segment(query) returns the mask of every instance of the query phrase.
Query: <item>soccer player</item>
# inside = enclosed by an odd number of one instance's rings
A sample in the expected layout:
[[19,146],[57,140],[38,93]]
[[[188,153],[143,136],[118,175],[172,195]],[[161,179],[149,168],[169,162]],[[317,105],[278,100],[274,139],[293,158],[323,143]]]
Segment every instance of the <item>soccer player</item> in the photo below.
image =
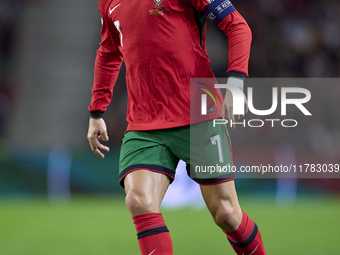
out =
[[[224,157],[224,163],[233,163],[226,126],[218,125],[213,130],[211,120],[222,117],[235,121],[240,117],[232,114],[232,94],[227,90],[222,106],[213,108],[197,123],[190,118],[190,78],[214,78],[207,53],[205,39],[205,24],[207,17],[217,24],[229,38],[229,66],[227,72],[228,84],[234,84],[243,90],[243,80],[248,74],[248,63],[251,40],[251,33],[247,23],[228,0],[128,0],[99,0],[99,11],[102,19],[101,40],[95,63],[95,73],[91,103],[89,107],[90,115],[88,138],[91,148],[99,157],[104,158],[103,151],[109,151],[108,147],[102,144],[100,140],[105,142],[109,140],[103,115],[111,100],[114,87],[123,59],[126,66],[126,82],[128,94],[127,131],[124,136],[120,157],[119,170],[120,184],[126,191],[126,204],[130,212],[136,228],[141,255],[173,255],[172,241],[167,227],[160,212],[161,202],[168,187],[174,177],[177,164],[180,158],[187,163],[188,169],[193,169],[195,160],[201,160],[213,165],[219,164],[218,157]],[[203,198],[216,224],[222,229],[236,253],[259,255],[266,254],[258,228],[251,218],[241,210],[235,189],[233,172],[211,178],[206,178],[199,175],[190,175],[200,186]],[[190,136],[193,130],[204,130],[202,151],[197,152],[196,158],[190,158]],[[218,137],[223,153],[214,153],[213,137]]]

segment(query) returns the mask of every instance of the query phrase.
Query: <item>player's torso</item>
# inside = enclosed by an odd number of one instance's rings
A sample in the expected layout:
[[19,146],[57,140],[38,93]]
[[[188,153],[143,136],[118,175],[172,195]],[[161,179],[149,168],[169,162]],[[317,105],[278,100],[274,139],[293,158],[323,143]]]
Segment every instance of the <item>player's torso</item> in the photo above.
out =
[[188,0],[100,0],[100,13],[107,16],[112,24],[113,33],[120,38],[120,47],[126,67],[126,82],[128,93],[128,116],[129,128],[137,130],[162,128],[189,124],[190,112],[190,78],[199,77],[213,77],[205,44],[205,17],[191,6]]
[[107,16],[109,17],[123,36],[123,43],[124,51],[128,51],[132,47],[138,47],[137,43],[143,41],[150,43],[166,42],[173,43],[181,41],[178,37],[174,39],[173,35],[184,35],[199,36],[198,34],[194,35],[192,33],[194,29],[190,26],[195,26],[195,20],[191,19],[194,17],[194,10],[186,0],[101,0],[100,2],[104,3],[102,6],[101,12],[106,12]]
[[101,0],[102,4],[101,12],[105,12],[116,28],[119,33],[120,38],[121,50],[128,69],[129,65],[148,64],[153,60],[162,62],[171,61],[172,63],[177,62],[177,65],[188,65],[190,61],[195,61],[193,57],[197,55],[207,59],[203,37],[204,29],[204,17],[196,11],[187,0],[110,0],[112,1]]

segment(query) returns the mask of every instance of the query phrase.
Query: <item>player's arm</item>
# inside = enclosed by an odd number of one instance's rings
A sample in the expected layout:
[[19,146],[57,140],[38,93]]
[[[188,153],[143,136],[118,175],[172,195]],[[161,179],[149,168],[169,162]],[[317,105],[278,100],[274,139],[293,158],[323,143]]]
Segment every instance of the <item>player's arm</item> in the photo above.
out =
[[[228,51],[229,66],[227,71],[228,77],[234,77],[238,78],[243,79],[248,76],[248,67],[252,37],[251,31],[246,21],[230,2],[231,1],[220,0],[216,0],[207,6],[204,11],[209,19],[210,19],[227,35],[229,44]],[[225,8],[221,11],[219,11],[219,8]]]
[[116,29],[109,18],[108,19],[105,13],[101,13],[102,19],[101,40],[100,47],[97,51],[97,54],[95,62],[94,75],[94,80],[92,90],[92,97],[90,106],[88,108],[90,115],[89,127],[87,136],[92,150],[95,154],[104,159],[104,155],[100,150],[109,151],[108,147],[101,144],[99,140],[108,141],[108,138],[106,125],[103,119],[103,115],[112,98],[114,85],[118,77],[119,72],[123,59],[120,49],[119,42],[120,44],[119,35]]
[[[248,76],[248,66],[250,53],[250,49],[252,37],[250,28],[245,20],[230,2],[225,0],[216,0],[205,7],[204,11],[208,18],[212,20],[227,35],[229,43],[228,53],[229,61],[229,66],[227,71],[228,81],[228,85],[232,85],[239,88],[243,91],[243,85],[245,77]],[[241,115],[233,115],[233,97],[230,90],[227,90],[224,100],[222,111],[223,118],[228,117],[232,123],[241,118]],[[248,108],[246,97],[244,95],[244,111],[247,112]],[[235,128],[235,124],[232,124],[232,128]]]
[[[248,75],[248,66],[252,36],[251,31],[247,23],[229,0],[216,0],[212,1],[208,0],[189,0],[194,7],[199,11],[204,12],[208,18],[216,24],[227,35],[229,44],[228,51],[229,64],[227,72],[228,80],[228,85],[233,85],[239,87],[243,92],[243,84],[244,80]],[[242,116],[239,115],[233,115],[232,108],[233,110],[233,98],[230,91],[227,90],[224,101],[222,114],[223,118],[227,117],[234,122]],[[249,111],[248,110],[246,98],[245,99],[245,112]],[[235,128],[235,125],[231,126]]]
[[[243,92],[243,85],[245,77],[248,76],[248,66],[250,53],[250,49],[252,37],[250,28],[245,20],[235,8],[230,1],[222,0],[215,0],[204,7],[203,11],[207,16],[211,20],[227,35],[229,44],[228,51],[229,64],[227,72],[228,80],[228,85],[233,85],[240,88]],[[222,117],[226,119],[228,115],[229,120],[233,122],[241,118],[241,115],[233,115],[233,97],[230,91],[227,89],[222,110]],[[244,95],[244,109],[246,113],[248,110],[247,101]],[[232,128],[234,128],[236,124],[232,124]]]

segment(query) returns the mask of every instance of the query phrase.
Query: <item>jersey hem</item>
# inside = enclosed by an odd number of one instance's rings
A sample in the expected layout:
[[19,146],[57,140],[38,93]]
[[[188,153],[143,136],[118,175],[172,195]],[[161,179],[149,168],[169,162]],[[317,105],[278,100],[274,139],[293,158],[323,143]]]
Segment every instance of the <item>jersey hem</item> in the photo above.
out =
[[125,131],[147,131],[152,130],[167,129],[179,127],[186,126],[199,123],[202,122],[211,120],[221,118],[220,114],[215,113],[208,117],[196,118],[194,120],[190,120],[181,122],[167,123],[156,125],[158,124],[151,124],[149,123],[144,125],[140,124],[128,124],[127,130]]

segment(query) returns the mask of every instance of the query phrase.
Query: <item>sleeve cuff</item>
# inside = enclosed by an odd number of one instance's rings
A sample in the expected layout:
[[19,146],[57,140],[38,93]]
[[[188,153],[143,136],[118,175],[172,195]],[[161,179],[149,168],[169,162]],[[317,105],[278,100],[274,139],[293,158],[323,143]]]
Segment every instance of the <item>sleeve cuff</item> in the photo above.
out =
[[243,72],[233,71],[229,71],[227,74],[228,77],[232,77],[244,80],[246,78],[246,74],[242,73]]
[[99,119],[99,118],[103,118],[104,112],[96,111],[91,111],[90,114],[90,118]]

